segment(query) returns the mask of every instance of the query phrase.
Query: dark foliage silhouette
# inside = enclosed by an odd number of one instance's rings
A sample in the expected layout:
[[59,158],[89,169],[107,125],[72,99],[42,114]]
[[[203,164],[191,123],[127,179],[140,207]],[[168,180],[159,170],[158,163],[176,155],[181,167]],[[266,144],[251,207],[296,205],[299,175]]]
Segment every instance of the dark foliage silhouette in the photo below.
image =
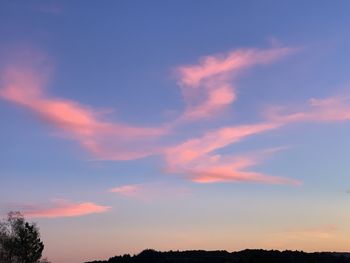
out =
[[10,212],[6,220],[0,222],[0,263],[38,263],[41,257],[44,245],[40,238],[39,228],[33,223],[26,222],[24,218],[20,212]]
[[135,256],[125,255],[112,257],[105,261],[99,261],[85,262],[88,263],[350,263],[350,255],[346,253],[333,253],[329,252],[315,253],[307,253],[300,251],[285,251],[281,252],[276,250],[246,250],[230,253],[226,251],[205,251],[201,250],[187,251],[178,251],[160,252],[148,249]]

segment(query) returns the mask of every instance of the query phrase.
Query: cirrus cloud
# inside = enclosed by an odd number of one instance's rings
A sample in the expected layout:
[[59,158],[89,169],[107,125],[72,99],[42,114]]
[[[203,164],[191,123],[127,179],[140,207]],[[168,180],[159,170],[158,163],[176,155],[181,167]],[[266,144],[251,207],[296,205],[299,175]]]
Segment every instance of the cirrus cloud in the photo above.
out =
[[33,218],[48,218],[69,217],[74,217],[88,215],[90,214],[103,213],[107,212],[112,208],[108,206],[99,205],[92,202],[73,202],[66,200],[59,199],[61,200],[54,200],[47,204],[31,205],[21,205],[15,207],[20,207],[22,212],[26,217]]
[[137,199],[143,201],[152,201],[158,199],[164,200],[164,198],[173,197],[179,198],[188,196],[190,193],[189,189],[185,187],[182,187],[160,182],[154,182],[152,183],[146,183],[122,185],[109,189],[109,192],[114,193],[120,196],[124,197]]
[[[202,183],[225,182],[255,182],[299,185],[300,181],[283,177],[266,175],[250,169],[260,164],[264,156],[272,155],[270,150],[257,151],[253,154],[220,155],[216,151],[251,137],[263,134],[297,122],[334,122],[350,120],[350,105],[348,97],[332,97],[324,99],[311,99],[306,107],[301,109],[271,106],[261,121],[248,124],[235,124],[213,128],[208,125],[202,130],[195,133],[188,132],[179,134],[178,123],[181,127],[190,127],[192,121],[219,117],[217,113],[225,109],[237,99],[236,88],[232,83],[234,79],[243,70],[256,65],[265,65],[292,53],[298,49],[287,47],[265,49],[240,49],[220,55],[212,55],[204,57],[196,64],[177,67],[179,83],[185,103],[185,109],[178,119],[153,127],[145,127],[122,122],[108,120],[101,110],[78,102],[49,95],[46,89],[48,76],[36,67],[9,66],[2,71],[1,78],[0,98],[4,99],[22,107],[33,113],[45,122],[51,124],[60,135],[75,141],[98,160],[132,160],[153,155],[161,155],[165,162],[165,172],[179,174],[193,181]],[[124,195],[136,195],[145,188],[135,185],[115,188],[113,192]]]
[[186,121],[190,121],[215,117],[219,113],[224,110],[237,99],[236,89],[232,82],[233,77],[235,77],[244,69],[257,65],[267,64],[287,55],[295,52],[296,48],[284,47],[261,50],[257,49],[243,49],[235,50],[225,54],[217,55],[212,55],[201,58],[198,64],[181,66],[177,70],[179,77],[179,82],[184,100],[186,104],[186,108],[179,120]]
[[[113,122],[105,120],[101,114],[100,111],[75,101],[52,97],[47,95],[44,85],[44,79],[41,74],[31,68],[9,67],[2,73],[2,87],[0,90],[0,97],[25,108],[34,113],[47,123],[51,124],[58,129],[62,136],[67,137],[76,141],[83,147],[100,159],[121,160],[127,160],[139,158],[154,154],[158,151],[152,144],[152,140],[167,133],[167,127],[145,127],[135,126],[119,122]],[[142,149],[137,146],[141,143],[145,146]]]

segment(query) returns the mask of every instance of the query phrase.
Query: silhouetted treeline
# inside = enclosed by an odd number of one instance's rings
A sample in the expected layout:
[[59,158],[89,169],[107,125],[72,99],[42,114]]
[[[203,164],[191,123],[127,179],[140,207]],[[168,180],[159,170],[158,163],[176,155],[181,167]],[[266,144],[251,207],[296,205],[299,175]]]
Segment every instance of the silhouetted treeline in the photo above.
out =
[[275,250],[246,250],[230,253],[226,251],[205,251],[201,250],[187,251],[178,251],[160,252],[150,249],[148,249],[141,252],[140,254],[131,256],[128,254],[121,256],[112,257],[105,261],[99,261],[85,262],[88,263],[155,263],[350,263],[350,253],[334,253],[330,252],[312,253],[308,253],[300,251],[283,251],[283,252]]

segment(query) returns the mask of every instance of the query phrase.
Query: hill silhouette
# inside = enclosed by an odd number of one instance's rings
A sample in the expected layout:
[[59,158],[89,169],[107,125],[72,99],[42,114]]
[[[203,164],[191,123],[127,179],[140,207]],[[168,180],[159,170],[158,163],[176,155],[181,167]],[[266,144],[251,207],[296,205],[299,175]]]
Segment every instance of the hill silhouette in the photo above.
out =
[[217,251],[192,250],[188,251],[174,251],[162,252],[150,249],[146,249],[140,253],[132,256],[128,254],[112,257],[104,261],[98,261],[84,262],[87,263],[155,263],[350,263],[350,253],[324,252],[307,253],[302,251],[279,251],[275,250],[249,249],[237,252]]

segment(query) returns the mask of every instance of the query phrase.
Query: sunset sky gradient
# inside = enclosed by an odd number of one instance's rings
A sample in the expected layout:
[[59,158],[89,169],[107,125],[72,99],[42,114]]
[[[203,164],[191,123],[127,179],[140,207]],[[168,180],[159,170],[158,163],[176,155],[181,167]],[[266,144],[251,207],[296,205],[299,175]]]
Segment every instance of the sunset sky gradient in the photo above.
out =
[[38,222],[45,245],[44,254],[54,263],[76,263],[126,253],[137,253],[146,248],[162,250],[209,249],[225,249],[231,251],[248,248],[291,249],[310,251],[350,251],[350,139],[350,58],[349,45],[350,3],[346,1],[159,1],[16,1],[0,2],[0,146],[0,213],[3,218],[9,210],[19,210],[31,221]]

